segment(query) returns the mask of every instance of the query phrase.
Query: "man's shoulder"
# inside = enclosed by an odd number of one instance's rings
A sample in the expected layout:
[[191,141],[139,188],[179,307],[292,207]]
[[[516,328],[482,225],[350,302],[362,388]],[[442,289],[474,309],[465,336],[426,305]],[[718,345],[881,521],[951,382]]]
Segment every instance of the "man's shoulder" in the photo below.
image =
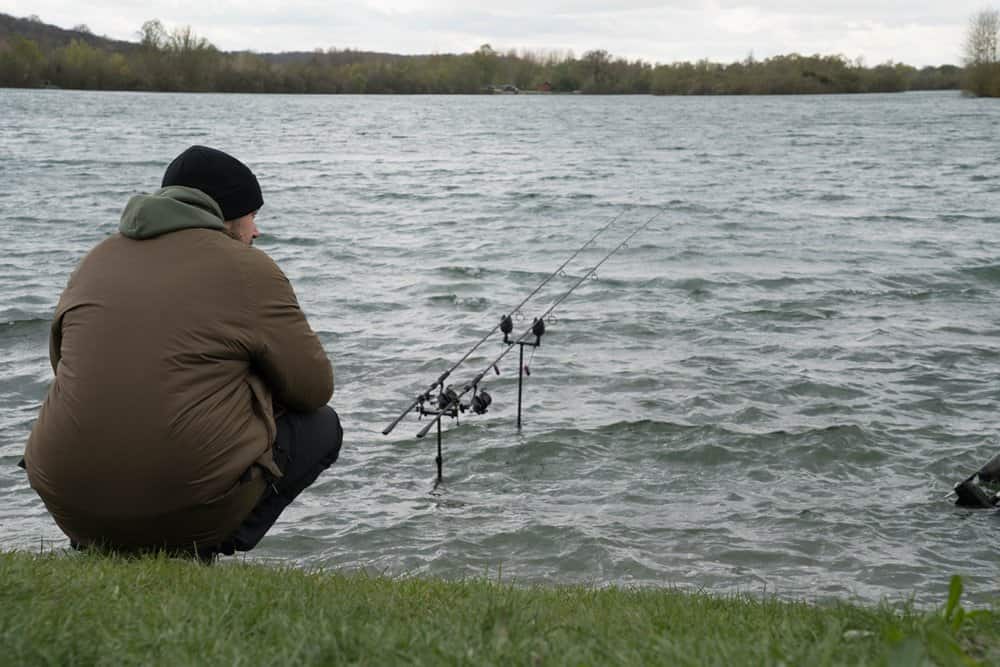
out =
[[262,250],[249,246],[226,234],[215,230],[201,229],[187,229],[170,233],[183,246],[190,246],[191,251],[196,251],[214,258],[219,269],[229,272],[235,268],[247,272],[268,274],[280,271],[276,263]]
[[236,263],[238,269],[257,300],[267,301],[273,298],[284,298],[285,294],[291,290],[290,281],[274,259],[261,249],[243,244],[234,240],[234,246],[227,246],[227,260]]
[[241,262],[243,262],[248,269],[257,273],[284,277],[284,274],[274,259],[264,251],[258,248],[246,245],[237,241],[233,241],[239,247],[234,251]]

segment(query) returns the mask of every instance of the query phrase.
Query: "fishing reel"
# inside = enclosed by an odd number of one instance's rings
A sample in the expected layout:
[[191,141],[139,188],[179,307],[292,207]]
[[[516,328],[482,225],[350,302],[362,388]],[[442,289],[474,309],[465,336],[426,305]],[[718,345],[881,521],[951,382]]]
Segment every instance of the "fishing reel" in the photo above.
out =
[[[450,385],[444,393],[448,398],[439,397],[439,401],[444,401],[444,405],[451,405],[453,411],[457,405],[458,411],[462,413],[469,411],[477,415],[484,415],[493,401],[491,395],[476,385],[473,388],[473,395],[468,403],[460,403],[459,396]],[[457,413],[452,415],[457,417]]]
[[466,407],[471,410],[474,414],[481,415],[486,413],[492,402],[492,397],[484,390],[479,390],[474,395],[470,402]]
[[[461,402],[459,394],[452,385],[447,385],[438,395],[435,400],[430,394],[421,395],[418,407],[418,413],[422,416],[426,415],[445,416],[456,418],[462,413],[469,411],[477,415],[485,414],[492,403],[492,395],[475,385],[473,395],[468,403]],[[433,402],[435,407],[429,409],[424,405],[429,402]]]
[[457,392],[454,390],[453,386],[449,385],[437,396],[437,406],[439,411],[446,413],[450,411],[454,412],[460,406]]

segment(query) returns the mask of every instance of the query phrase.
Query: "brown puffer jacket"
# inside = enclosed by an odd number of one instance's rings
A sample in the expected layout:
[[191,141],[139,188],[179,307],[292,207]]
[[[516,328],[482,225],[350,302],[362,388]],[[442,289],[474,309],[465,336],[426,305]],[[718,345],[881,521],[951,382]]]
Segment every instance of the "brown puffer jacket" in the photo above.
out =
[[184,549],[217,545],[230,535],[248,514],[263,493],[268,474],[281,476],[270,454],[276,430],[271,400],[294,411],[314,411],[331,400],[334,373],[316,334],[310,328],[285,275],[267,255],[226,235],[220,209],[208,195],[190,188],[172,187],[129,201],[118,233],[96,246],[75,269],[57,307],[51,330],[50,356],[55,376],[24,453],[29,480],[62,530],[79,545],[101,544],[125,551],[151,548]]

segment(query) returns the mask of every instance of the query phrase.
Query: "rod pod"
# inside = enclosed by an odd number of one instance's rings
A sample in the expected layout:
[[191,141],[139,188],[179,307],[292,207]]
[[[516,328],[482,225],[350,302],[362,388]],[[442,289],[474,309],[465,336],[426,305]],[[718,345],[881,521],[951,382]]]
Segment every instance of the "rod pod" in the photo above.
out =
[[[444,372],[423,392],[416,397],[405,410],[382,431],[382,435],[388,435],[402,420],[409,413],[414,410],[419,410],[418,405],[428,398],[435,389],[444,389],[446,379],[474,353],[497,329],[497,325],[476,342],[460,359]],[[541,291],[543,287],[556,277],[562,274],[565,267],[602,234],[614,225],[630,210],[631,206],[627,206],[614,216],[556,269],[550,274],[526,297],[510,312],[518,313],[527,302]],[[506,337],[512,330],[512,321],[509,330],[504,332]],[[510,318],[509,314],[502,319],[501,323]]]
[[[514,342],[520,343],[533,334],[538,338],[544,333],[544,320],[578,288],[587,280],[596,275],[597,270],[615,254],[620,250],[628,245],[629,241],[664,213],[664,209],[658,209],[656,213],[632,230],[618,245],[613,248],[596,264],[592,267],[535,319],[531,327],[525,330]],[[509,345],[456,394],[448,405],[452,407],[457,406],[461,398],[469,392],[477,390],[480,382],[490,369],[497,371],[499,362],[510,352],[513,346]],[[444,416],[452,414],[447,410],[443,409],[433,413],[421,413],[434,415],[431,422],[427,424],[417,432],[416,437],[423,438],[435,425]],[[498,326],[506,327],[506,320],[511,316],[506,316]],[[514,326],[511,320],[509,327],[512,332]]]

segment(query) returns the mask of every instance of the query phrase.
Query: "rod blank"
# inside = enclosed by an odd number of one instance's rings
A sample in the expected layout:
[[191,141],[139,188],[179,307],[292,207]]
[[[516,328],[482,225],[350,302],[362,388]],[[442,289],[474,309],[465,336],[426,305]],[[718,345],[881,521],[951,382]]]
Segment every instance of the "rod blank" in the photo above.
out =
[[496,366],[511,350],[515,345],[524,341],[533,334],[533,330],[537,321],[542,321],[550,314],[583,283],[594,274],[607,261],[620,250],[627,245],[629,241],[666,211],[659,209],[656,213],[635,229],[596,264],[590,269],[568,290],[564,293],[546,310],[509,346],[463,387],[462,391],[451,398],[445,405],[441,405],[431,421],[416,434],[418,438],[423,438],[431,428],[440,422],[441,418],[457,405],[460,399],[479,384],[488,371]]
[[[431,394],[437,387],[444,387],[444,381],[461,365],[487,340],[495,333],[500,326],[499,322],[468,350],[462,357],[443,373],[423,392],[416,397],[403,412],[382,431],[382,435],[388,435],[402,420],[409,413]],[[515,314],[546,285],[555,277],[586,248],[590,245],[602,234],[618,222],[631,207],[627,207],[612,218],[602,227],[582,246],[578,249],[554,271],[545,278],[532,292],[510,311],[509,315]]]

